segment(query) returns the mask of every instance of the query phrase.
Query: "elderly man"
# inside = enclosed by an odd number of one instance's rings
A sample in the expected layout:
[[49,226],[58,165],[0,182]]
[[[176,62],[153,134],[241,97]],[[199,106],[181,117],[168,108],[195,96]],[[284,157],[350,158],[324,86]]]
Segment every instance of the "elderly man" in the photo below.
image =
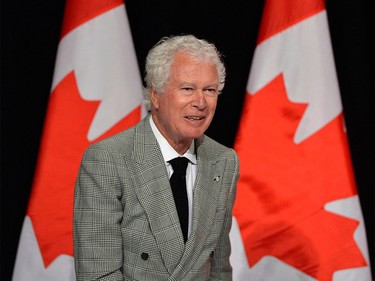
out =
[[225,147],[204,135],[211,122],[215,112],[218,96],[224,85],[225,70],[219,54],[213,44],[190,35],[164,38],[149,52],[146,63],[146,84],[145,95],[150,114],[137,125],[123,132],[89,147],[83,158],[76,185],[74,209],[74,253],[77,280],[137,280],[142,281],[177,280],[232,280],[232,270],[229,262],[230,250],[229,232],[232,220],[232,209],[235,197],[239,166],[237,156],[233,150]]

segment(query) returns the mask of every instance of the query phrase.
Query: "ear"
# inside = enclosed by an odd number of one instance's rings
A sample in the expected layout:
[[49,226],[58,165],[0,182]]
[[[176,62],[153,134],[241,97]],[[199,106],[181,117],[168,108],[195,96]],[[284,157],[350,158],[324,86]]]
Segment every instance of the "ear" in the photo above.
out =
[[155,108],[157,110],[159,107],[159,98],[158,94],[153,87],[152,89],[151,87],[150,96],[150,100],[153,108]]

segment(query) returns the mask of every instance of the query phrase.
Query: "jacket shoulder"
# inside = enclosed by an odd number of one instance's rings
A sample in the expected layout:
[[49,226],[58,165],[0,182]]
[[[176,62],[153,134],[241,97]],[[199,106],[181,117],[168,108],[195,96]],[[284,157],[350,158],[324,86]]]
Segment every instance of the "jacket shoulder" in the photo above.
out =
[[109,137],[94,143],[89,146],[86,151],[95,150],[104,150],[110,153],[119,154],[125,154],[131,152],[134,144],[135,135],[136,133],[138,124],[136,125]]

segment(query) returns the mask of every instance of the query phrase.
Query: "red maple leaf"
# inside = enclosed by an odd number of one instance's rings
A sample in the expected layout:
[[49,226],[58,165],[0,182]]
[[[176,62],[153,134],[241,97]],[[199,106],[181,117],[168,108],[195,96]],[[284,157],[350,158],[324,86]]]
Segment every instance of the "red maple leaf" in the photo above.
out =
[[338,270],[367,265],[353,238],[353,234],[359,222],[327,211],[323,208],[326,203],[356,195],[354,178],[351,167],[347,141],[343,126],[342,114],[298,145],[292,141],[307,105],[291,103],[287,97],[283,78],[281,74],[253,96],[247,94],[240,129],[235,146],[240,158],[240,176],[234,213],[239,225],[249,264],[253,266],[264,256],[273,256],[321,281],[332,280],[333,273]]
[[[73,255],[72,229],[73,207],[73,197],[75,181],[83,153],[90,143],[87,139],[87,133],[100,101],[85,101],[80,97],[75,78],[74,72],[71,72],[56,88],[51,94],[42,139],[27,215],[31,218],[38,243],[46,267],[58,256],[64,254]],[[135,124],[140,120],[141,112],[139,106],[102,136],[101,139],[114,134]]]

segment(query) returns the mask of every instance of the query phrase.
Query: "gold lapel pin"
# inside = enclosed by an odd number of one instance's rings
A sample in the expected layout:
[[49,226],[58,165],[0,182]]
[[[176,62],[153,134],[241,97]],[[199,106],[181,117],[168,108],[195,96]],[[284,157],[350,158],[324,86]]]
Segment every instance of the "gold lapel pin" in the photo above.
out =
[[216,176],[214,179],[214,181],[218,182],[220,180],[220,176]]

